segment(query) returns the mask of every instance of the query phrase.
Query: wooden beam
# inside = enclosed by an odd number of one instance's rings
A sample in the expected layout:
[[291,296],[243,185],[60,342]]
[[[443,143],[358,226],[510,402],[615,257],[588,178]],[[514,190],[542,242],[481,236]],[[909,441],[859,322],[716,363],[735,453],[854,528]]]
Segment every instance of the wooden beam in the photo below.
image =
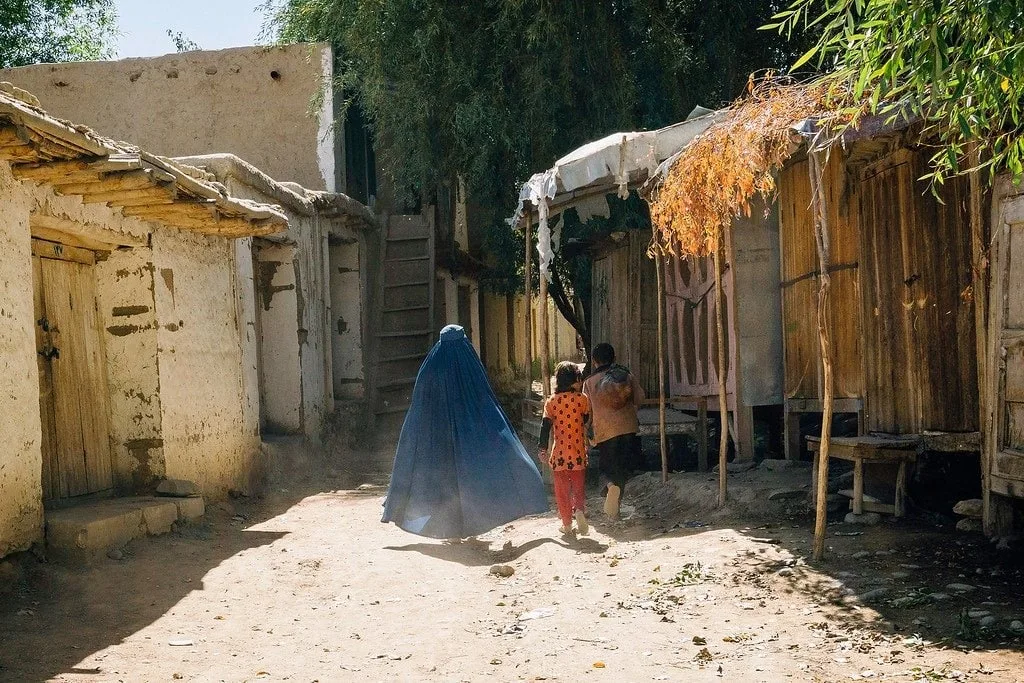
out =
[[722,275],[722,259],[723,241],[720,233],[714,253],[714,285],[716,296],[716,328],[718,352],[718,366],[717,370],[720,419],[719,459],[719,488],[718,507],[724,507],[727,499],[727,456],[729,425],[726,385],[724,330],[723,298]]
[[540,273],[539,291],[540,307],[540,354],[541,358],[540,371],[542,386],[542,395],[545,399],[551,394],[549,364],[550,360],[549,319],[548,294],[548,285],[547,276],[537,266]]
[[813,552],[813,560],[821,560],[824,554],[827,519],[827,486],[834,390],[833,353],[831,343],[829,294],[830,278],[828,268],[830,261],[830,239],[825,191],[822,185],[823,166],[820,152],[812,151],[808,155],[810,182],[812,193],[812,210],[820,273],[817,312],[817,322],[824,379],[823,414],[815,486],[815,501],[816,513]]
[[660,453],[661,457],[662,479],[663,483],[667,482],[668,476],[668,454],[666,430],[666,391],[664,339],[665,335],[665,288],[663,279],[662,254],[655,254],[654,258],[657,284],[656,292],[657,298],[657,352],[658,356],[659,420]]
[[22,146],[30,143],[31,139],[23,128],[19,126],[7,126],[0,129],[0,147]]
[[526,363],[526,398],[532,397],[532,277],[531,267],[532,245],[532,216],[528,215],[524,231],[525,252],[524,257],[524,281],[525,313],[524,317],[525,329]]
[[36,239],[31,239],[31,245],[32,255],[41,258],[67,261],[90,265],[95,264],[95,255],[94,251],[74,246]]
[[135,236],[115,231],[104,227],[81,223],[41,213],[33,212],[30,218],[30,229],[32,236],[51,241],[97,251],[110,251],[122,246],[135,247],[148,245],[148,238]]
[[17,166],[11,170],[16,179],[49,183],[68,177],[98,177],[100,172],[93,167],[93,162],[76,160],[74,161],[64,161],[41,164]]
[[170,194],[168,189],[157,187],[148,188],[117,190],[84,194],[80,195],[84,203],[100,203],[115,206],[124,206],[136,203],[143,198],[164,199]]
[[85,180],[77,182],[65,182],[61,179],[55,179],[50,183],[57,187],[59,193],[67,195],[79,195],[105,193],[153,188],[158,183],[149,173],[143,170],[137,170],[120,173],[97,175],[94,180]]
[[996,441],[983,437],[995,428],[989,417],[988,403],[990,399],[998,400],[988,394],[988,343],[989,257],[982,204],[983,193],[980,167],[981,159],[979,142],[973,142],[969,148],[970,161],[973,168],[969,173],[969,201],[972,256],[972,287],[974,302],[975,345],[979,406],[979,426],[983,440],[980,457],[983,512],[982,517],[984,530],[988,534],[992,533],[991,494],[992,487],[990,482],[992,463]]

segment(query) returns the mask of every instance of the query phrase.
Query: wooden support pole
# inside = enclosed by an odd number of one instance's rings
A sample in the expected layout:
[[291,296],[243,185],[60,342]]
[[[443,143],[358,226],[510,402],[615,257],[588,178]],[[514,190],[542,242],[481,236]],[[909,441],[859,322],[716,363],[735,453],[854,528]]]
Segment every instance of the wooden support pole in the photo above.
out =
[[813,217],[820,272],[817,308],[817,322],[824,379],[823,411],[820,447],[817,461],[815,506],[816,512],[813,551],[813,560],[821,560],[824,554],[827,522],[827,491],[829,456],[834,393],[833,358],[831,343],[829,296],[830,278],[828,274],[830,247],[828,216],[822,180],[823,171],[820,152],[813,151],[808,154]]
[[668,456],[666,426],[665,367],[664,340],[664,316],[665,301],[662,262],[662,256],[658,254],[654,257],[656,270],[657,288],[657,341],[658,363],[659,408],[659,429],[662,478],[663,484],[668,478]]
[[524,230],[525,253],[524,258],[524,307],[526,366],[526,398],[532,398],[532,364],[533,360],[532,345],[532,271],[531,267],[532,247],[532,218],[528,213]]
[[726,356],[724,326],[722,275],[723,271],[721,259],[723,245],[721,235],[714,251],[714,265],[716,304],[716,325],[718,354],[718,366],[717,370],[720,419],[719,462],[719,493],[718,504],[720,508],[725,506],[727,495],[727,454],[729,431],[729,421],[726,388],[726,375],[725,362]]
[[540,270],[539,287],[540,311],[539,329],[540,341],[540,371],[542,386],[542,396],[546,399],[551,394],[549,367],[550,358],[549,327],[548,283],[546,275]]
[[974,303],[977,381],[979,388],[979,427],[982,438],[981,456],[982,512],[983,527],[986,534],[993,533],[991,506],[991,458],[995,450],[995,440],[987,438],[994,428],[988,408],[989,394],[988,369],[988,336],[989,256],[986,248],[988,241],[985,231],[982,203],[983,196],[980,166],[980,144],[973,142],[969,152],[972,169],[969,173],[969,201],[972,254],[972,288]]

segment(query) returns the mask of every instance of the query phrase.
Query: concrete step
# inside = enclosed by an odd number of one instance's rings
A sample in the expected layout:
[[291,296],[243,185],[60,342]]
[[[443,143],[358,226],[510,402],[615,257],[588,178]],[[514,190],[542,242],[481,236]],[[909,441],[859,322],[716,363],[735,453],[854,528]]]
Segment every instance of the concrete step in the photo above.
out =
[[124,545],[137,538],[168,533],[176,521],[192,521],[205,515],[204,498],[142,497],[129,497],[104,500],[45,512],[47,554],[54,559],[73,562],[88,562]]

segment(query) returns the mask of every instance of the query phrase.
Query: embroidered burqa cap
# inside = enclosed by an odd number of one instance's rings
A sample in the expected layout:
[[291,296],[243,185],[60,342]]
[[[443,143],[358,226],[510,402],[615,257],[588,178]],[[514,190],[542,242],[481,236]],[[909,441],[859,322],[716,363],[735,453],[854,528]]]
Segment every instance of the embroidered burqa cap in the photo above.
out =
[[547,498],[539,470],[523,446],[490,387],[486,372],[462,327],[450,324],[441,331],[440,337],[419,370],[409,408],[399,440],[382,522],[393,522],[404,530],[422,536],[444,539],[464,538],[477,535],[524,516],[548,511]]

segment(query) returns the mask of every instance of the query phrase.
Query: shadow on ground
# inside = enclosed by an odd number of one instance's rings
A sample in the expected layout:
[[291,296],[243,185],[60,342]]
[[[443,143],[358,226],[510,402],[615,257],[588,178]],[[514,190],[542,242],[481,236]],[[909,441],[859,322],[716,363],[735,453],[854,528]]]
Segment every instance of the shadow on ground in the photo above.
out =
[[[345,454],[349,468],[337,467],[338,459],[329,450],[312,451],[293,442],[277,444],[275,454],[279,461],[270,465],[265,490],[253,497],[208,504],[206,518],[160,538],[138,540],[124,549],[125,559],[117,561],[103,557],[86,567],[52,564],[38,561],[28,554],[18,559],[24,569],[24,579],[0,596],[0,681],[43,681],[66,674],[95,675],[101,671],[79,666],[83,661],[141,631],[165,615],[172,614],[176,604],[194,591],[204,591],[204,577],[213,569],[242,552],[274,543],[288,534],[249,529],[284,512],[304,498],[328,490],[355,489],[362,484],[386,482],[387,474],[372,469],[386,458],[375,452]],[[172,565],[166,563],[169,556],[175,558]],[[379,496],[379,487],[370,489]]]
[[[728,560],[740,579],[736,590],[763,587],[809,595],[825,607],[829,619],[819,627],[836,638],[850,638],[850,632],[867,633],[903,648],[922,642],[940,643],[960,650],[989,649],[1024,650],[1024,553],[1019,550],[999,550],[979,534],[955,531],[953,521],[915,510],[899,521],[887,516],[876,527],[845,524],[841,513],[830,516],[826,556],[822,562],[811,562],[813,521],[804,496],[788,495],[771,501],[772,493],[784,490],[794,494],[807,485],[806,471],[774,472],[759,469],[729,477],[729,504],[723,509],[717,509],[717,474],[674,473],[665,485],[655,473],[642,474],[627,483],[624,508],[630,515],[622,521],[611,522],[597,513],[591,523],[598,531],[620,542],[638,542],[709,533],[734,533],[781,552],[777,554],[747,550],[744,556]],[[600,509],[600,492],[596,487],[588,504],[591,509]]]

